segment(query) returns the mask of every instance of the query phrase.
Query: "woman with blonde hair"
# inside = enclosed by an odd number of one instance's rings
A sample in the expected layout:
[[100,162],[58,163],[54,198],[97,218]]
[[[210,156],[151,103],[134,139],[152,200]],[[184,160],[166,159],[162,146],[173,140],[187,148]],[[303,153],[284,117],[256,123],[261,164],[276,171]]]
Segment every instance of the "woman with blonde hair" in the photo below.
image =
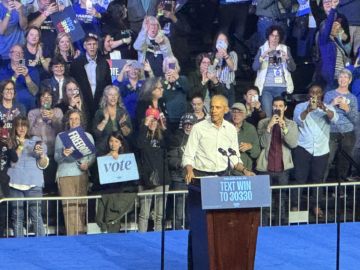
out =
[[56,39],[55,42],[54,57],[57,55],[61,55],[64,59],[67,64],[65,68],[65,73],[63,74],[67,75],[69,70],[69,67],[72,61],[80,55],[80,51],[79,50],[75,50],[72,44],[72,40],[70,35],[68,33],[62,32],[58,34]]

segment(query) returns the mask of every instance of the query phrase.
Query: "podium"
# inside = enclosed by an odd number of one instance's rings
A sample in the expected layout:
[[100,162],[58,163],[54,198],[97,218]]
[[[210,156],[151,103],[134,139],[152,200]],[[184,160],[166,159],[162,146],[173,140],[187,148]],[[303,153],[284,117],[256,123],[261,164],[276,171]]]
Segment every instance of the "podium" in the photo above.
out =
[[269,207],[271,199],[270,194],[270,183],[269,176],[263,175],[262,176],[208,177],[193,180],[189,185],[189,194],[188,198],[191,223],[190,232],[191,247],[193,267],[194,270],[250,270],[254,269],[255,256],[258,228],[260,221],[260,207]]

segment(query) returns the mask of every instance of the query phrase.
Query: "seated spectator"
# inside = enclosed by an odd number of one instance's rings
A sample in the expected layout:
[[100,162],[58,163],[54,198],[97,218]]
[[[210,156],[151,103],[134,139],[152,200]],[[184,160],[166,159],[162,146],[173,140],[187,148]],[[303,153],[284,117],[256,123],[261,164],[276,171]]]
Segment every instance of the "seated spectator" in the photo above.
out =
[[146,1],[138,0],[133,0],[131,1],[127,1],[128,19],[130,23],[130,29],[136,34],[138,34],[141,30],[144,18],[147,16],[156,16],[157,12],[157,7],[159,3],[159,0],[151,0],[144,2]]
[[[289,171],[294,167],[291,154],[291,150],[297,146],[298,142],[298,130],[295,122],[284,117],[284,113],[287,108],[287,104],[283,97],[276,97],[273,101],[273,108],[274,112],[271,118],[267,118],[260,121],[258,127],[258,133],[260,140],[260,144],[262,148],[260,155],[257,160],[256,169],[259,173],[259,175],[270,175],[270,185],[288,185]],[[285,206],[286,190],[281,190],[281,203],[279,199],[280,192],[274,192],[275,198],[275,207],[271,207],[275,210],[275,224],[278,225],[286,223]],[[268,220],[273,215],[267,211],[263,211],[263,225],[268,225]],[[279,205],[281,206],[279,210]]]
[[163,83],[164,92],[163,93],[163,99],[167,105],[167,108],[169,120],[169,127],[171,131],[178,129],[180,118],[186,113],[188,106],[187,97],[190,91],[190,86],[186,76],[179,76],[180,68],[178,61],[175,57],[171,56],[172,57],[166,57],[163,62],[163,71],[165,75],[165,80]]
[[[138,95],[141,88],[144,82],[144,75],[141,69],[136,69],[131,67],[132,62],[126,64],[119,74],[117,78],[112,84],[119,87],[122,101],[131,118],[132,123],[135,123],[135,110],[137,106],[138,102]],[[147,60],[144,63],[144,69],[151,71],[151,68]]]
[[[240,103],[234,103],[232,107],[230,112],[231,116],[231,121],[234,125],[237,131],[238,137],[239,149],[241,161],[243,162],[243,166],[249,170],[249,171],[253,171],[253,159],[255,159],[259,156],[260,152],[260,147],[259,138],[255,127],[247,122],[245,120],[247,116],[247,111],[244,104]],[[243,175],[242,173],[236,170],[232,170],[234,175]]]
[[158,110],[162,119],[164,125],[166,126],[166,120],[167,112],[165,108],[165,103],[163,99],[163,94],[164,90],[159,77],[151,77],[146,80],[142,86],[139,93],[139,101],[135,112],[137,124],[136,127],[140,127],[146,111],[149,108],[154,108]]
[[[18,156],[11,140],[10,135],[6,138],[0,137],[0,148],[4,150],[1,151],[0,158],[1,162],[0,173],[0,200],[9,197],[10,192],[9,185],[10,179],[7,173],[8,169],[12,166],[10,165],[18,161]],[[7,226],[7,217],[8,207],[6,202],[0,203],[0,238],[5,238],[4,233]]]
[[28,15],[29,26],[35,26],[41,29],[42,41],[44,45],[44,51],[50,52],[54,49],[55,45],[55,41],[57,34],[56,29],[54,25],[50,15],[51,15],[59,11],[63,11],[65,7],[64,5],[59,5],[55,2],[51,2],[48,0],[36,0],[38,5],[38,10]]
[[[55,153],[54,160],[58,163],[57,180],[60,196],[65,197],[73,197],[86,196],[88,188],[88,170],[95,160],[95,155],[94,153],[80,159],[76,159],[72,156],[73,150],[70,148],[66,150],[59,136],[61,133],[56,137],[55,148]],[[86,205],[86,200],[63,200],[62,204],[67,235],[85,234],[85,227]],[[86,131],[86,120],[84,115],[81,111],[75,110],[70,110],[65,115],[63,121],[65,131],[81,126]],[[88,139],[94,144],[93,138],[89,133],[85,133]]]
[[192,72],[188,75],[189,85],[190,83],[191,91],[190,96],[193,96],[195,94],[201,94],[205,99],[206,108],[210,111],[210,98],[215,95],[219,95],[225,93],[225,89],[223,85],[218,80],[215,75],[215,71],[212,72],[208,70],[210,66],[214,65],[211,56],[207,53],[201,53],[196,57],[196,61],[197,71]]
[[[149,115],[145,120],[145,122],[141,125],[137,140],[139,148],[141,152],[141,159],[142,163],[140,175],[140,179],[141,183],[139,187],[139,193],[158,192],[163,191],[163,185],[165,185],[165,191],[169,190],[170,179],[169,175],[167,154],[165,142],[166,138],[172,135],[170,131],[165,126],[161,118],[155,120],[154,115]],[[152,202],[152,196],[140,196],[139,201],[140,207],[138,228],[139,232],[147,232],[150,209]],[[154,219],[155,231],[161,231],[162,226],[163,208],[167,204],[163,205],[163,197],[158,195],[155,197],[154,207],[155,217]]]
[[120,52],[120,59],[134,59],[135,56],[132,47],[133,41],[135,36],[133,32],[129,30],[123,20],[127,17],[127,9],[123,0],[116,1],[110,2],[109,7],[108,5],[106,16],[104,16],[102,32],[104,35],[109,36],[112,40],[111,49],[116,50]]
[[[188,190],[187,185],[185,182],[185,178],[187,171],[182,165],[182,158],[184,151],[186,145],[192,128],[197,121],[196,115],[191,113],[187,113],[181,118],[179,128],[172,137],[169,147],[170,149],[168,153],[169,165],[169,169],[170,177],[172,181],[172,190]],[[190,219],[187,200],[187,195],[185,195],[185,214],[183,213],[184,205],[184,196],[181,194],[175,194],[175,229],[178,230],[188,228],[190,224]],[[185,216],[185,220],[183,220],[183,216]]]
[[28,28],[27,11],[26,7],[21,4],[21,2],[15,1],[6,0],[2,0],[0,4],[0,54],[3,59],[9,59],[9,54],[12,47],[19,44],[22,44],[24,40],[24,31]]
[[[295,185],[299,185],[306,184],[309,177],[310,179],[310,184],[317,184],[322,183],[329,158],[329,150],[330,124],[335,124],[339,117],[333,106],[323,103],[322,99],[323,95],[323,91],[321,87],[317,85],[312,85],[309,90],[310,100],[297,105],[294,112],[294,120],[297,124],[299,129],[298,146],[293,150],[294,172],[294,179]],[[300,207],[299,197],[297,188],[291,191],[292,211],[298,211]],[[312,205],[315,215],[322,217],[323,213],[320,207],[315,200]],[[319,187],[318,192],[313,188],[313,198],[322,198],[323,189]],[[301,189],[299,194],[302,194]]]
[[244,99],[243,104],[245,105],[246,109],[247,116],[245,120],[256,128],[257,128],[258,124],[259,121],[267,117],[264,111],[262,110],[260,100],[259,102],[260,94],[259,87],[253,86],[249,88],[244,96]]
[[64,116],[68,110],[79,110],[86,114],[86,111],[81,91],[80,90],[79,86],[73,78],[69,77],[64,82],[61,90],[63,98],[62,97],[62,102],[59,103],[55,106],[61,109],[63,113]]
[[235,72],[237,69],[238,62],[238,58],[236,52],[230,50],[230,46],[227,35],[222,32],[219,32],[216,37],[214,42],[212,55],[213,55],[215,71],[215,75],[219,82],[224,85],[225,91],[225,95],[229,102],[230,107],[235,101]]
[[30,134],[38,137],[46,144],[47,148],[47,153],[49,160],[49,165],[44,171],[44,176],[45,184],[44,191],[47,193],[53,192],[52,193],[56,194],[56,184],[54,180],[56,178],[57,164],[54,159],[55,143],[55,139],[58,134],[63,131],[63,126],[62,124],[63,114],[60,108],[53,108],[52,104],[52,90],[48,88],[43,88],[37,93],[38,103],[38,108],[32,110],[28,113],[28,117],[30,124]]
[[280,44],[280,40],[284,40],[285,33],[280,26],[272,25],[266,31],[267,40],[263,46],[261,46],[255,57],[252,70],[257,71],[255,86],[259,87],[263,108],[267,117],[272,118],[272,100],[276,97],[280,96],[283,92],[292,93],[294,89],[294,87],[290,72],[295,71],[296,65],[290,53],[290,49],[284,44]]
[[134,44],[134,49],[138,51],[138,60],[141,64],[146,60],[148,60],[152,69],[154,76],[158,77],[162,76],[162,67],[164,58],[173,55],[170,43],[168,39],[161,30],[160,24],[156,18],[151,16],[147,16],[144,21],[142,29],[137,38]]
[[44,51],[43,45],[41,42],[41,32],[39,28],[35,26],[30,26],[25,36],[26,43],[23,47],[24,54],[24,58],[26,62],[26,66],[31,66],[36,68],[39,72],[40,80],[43,80],[49,78],[48,69],[49,64],[50,60],[50,52]]
[[164,29],[164,33],[168,38],[172,45],[172,49],[174,56],[178,59],[179,63],[182,68],[187,70],[191,65],[189,59],[188,36],[191,32],[191,28],[188,22],[187,13],[187,9],[183,7],[180,2],[175,1],[171,1],[172,5],[171,10],[164,10],[164,1],[160,1],[158,8],[158,13],[155,17],[158,19],[162,29]]
[[[355,125],[358,120],[358,105],[356,97],[347,89],[352,79],[352,75],[350,71],[344,68],[339,71],[338,82],[339,87],[336,89],[326,93],[324,99],[324,103],[329,104],[335,107],[336,112],[339,116],[338,121],[330,124],[330,141],[329,145],[330,149],[330,154],[324,177],[324,182],[328,175],[330,166],[339,150],[346,152],[350,157],[354,148],[355,140]],[[336,180],[342,176],[347,177],[350,163],[346,158],[341,155],[338,155]],[[343,194],[343,190],[340,190],[341,194]]]
[[67,33],[66,32],[62,32],[57,35],[55,42],[55,47],[54,52],[53,59],[59,56],[63,58],[65,62],[65,69],[64,74],[67,76],[69,72],[70,66],[73,60],[77,58],[80,54],[80,50],[75,50],[73,45],[72,42],[71,36]]
[[205,120],[209,115],[209,113],[208,113],[204,103],[204,97],[199,93],[195,94],[194,94],[191,99],[191,104],[193,111],[194,114],[197,118],[197,122],[199,122]]
[[62,57],[62,56],[58,55],[51,59],[49,66],[49,70],[52,75],[54,75],[49,79],[47,79],[41,82],[41,87],[43,87],[50,88],[52,92],[52,105],[55,105],[61,103],[63,98],[62,88],[63,88],[64,81],[70,77],[65,76],[65,69],[66,63]]
[[111,132],[116,131],[121,131],[122,135],[126,138],[131,132],[132,128],[131,121],[130,117],[123,104],[119,92],[119,88],[115,86],[110,85],[105,87],[103,96],[100,102],[100,107],[95,114],[93,121],[93,126],[92,130],[95,137],[97,151],[98,155],[103,155],[107,152],[106,148],[107,142]]
[[121,53],[119,50],[114,50],[113,47],[113,43],[114,43],[113,39],[110,35],[106,35],[106,36],[100,39],[99,44],[99,51],[101,55],[104,59],[114,59],[112,60],[120,59],[122,58]]
[[14,45],[11,49],[9,56],[11,61],[8,65],[0,69],[0,81],[7,79],[11,79],[15,82],[16,86],[17,94],[17,100],[25,106],[27,112],[32,109],[36,107],[36,100],[35,96],[38,90],[39,85],[40,81],[38,71],[33,67],[27,67],[19,64],[20,59],[23,59],[24,53],[22,49],[19,45]]
[[[11,134],[11,140],[15,147],[19,160],[8,170],[8,174],[10,177],[10,197],[13,198],[42,197],[42,191],[44,184],[43,170],[48,166],[48,159],[46,155],[47,151],[47,146],[40,138],[30,135],[30,127],[29,120],[24,116],[18,115],[14,121],[14,127]],[[10,203],[12,210],[11,219],[15,237],[23,237],[24,227],[24,201],[13,201]],[[29,216],[33,225],[36,236],[45,236],[45,231],[43,221],[41,214],[41,202],[37,201],[28,201]],[[25,172],[26,177],[23,176]]]
[[11,80],[6,79],[0,82],[0,96],[1,102],[0,107],[0,111],[1,129],[6,129],[10,135],[13,121],[17,115],[21,115],[26,116],[26,111],[25,106],[17,101],[16,96],[16,88],[15,83]]
[[98,38],[96,35],[89,33],[85,38],[84,47],[86,50],[86,54],[80,56],[73,61],[70,68],[69,76],[74,78],[79,85],[84,98],[89,115],[92,117],[98,108],[100,100],[103,95],[104,88],[108,85],[112,84],[109,65],[107,61],[97,54],[98,42]]
[[341,24],[337,21],[335,19],[336,8],[339,2],[340,1],[334,1],[331,3],[332,7],[325,21],[321,26],[319,31],[318,42],[319,48],[321,55],[321,68],[320,72],[322,77],[326,84],[325,91],[331,90],[337,87],[337,80],[339,75],[339,71],[344,68],[348,61],[348,56],[344,47],[337,37],[339,35],[341,28]]

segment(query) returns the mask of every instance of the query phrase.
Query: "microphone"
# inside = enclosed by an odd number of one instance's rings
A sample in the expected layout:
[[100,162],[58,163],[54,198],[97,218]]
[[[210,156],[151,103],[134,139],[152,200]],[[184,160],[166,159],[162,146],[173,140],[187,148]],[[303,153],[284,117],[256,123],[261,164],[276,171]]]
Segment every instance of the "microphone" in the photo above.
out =
[[228,148],[228,151],[231,155],[236,156],[237,156],[237,154],[235,150],[231,148]]
[[227,156],[227,154],[226,150],[222,149],[223,148],[218,148],[218,150],[223,156]]

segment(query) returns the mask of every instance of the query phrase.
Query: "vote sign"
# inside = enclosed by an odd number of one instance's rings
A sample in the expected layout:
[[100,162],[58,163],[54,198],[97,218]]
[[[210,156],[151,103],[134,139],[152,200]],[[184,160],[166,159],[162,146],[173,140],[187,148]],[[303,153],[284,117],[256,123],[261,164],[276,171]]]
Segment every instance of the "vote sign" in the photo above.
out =
[[72,6],[71,5],[66,7],[63,11],[64,12],[57,12],[50,15],[51,18],[56,29],[57,33],[63,32],[67,33],[71,36],[72,42],[75,42],[81,39],[85,36],[85,33],[81,25],[78,21],[75,13]]
[[123,154],[118,156],[120,157],[116,160],[111,156],[98,157],[97,159],[98,165],[100,184],[105,184],[121,182],[129,181],[134,180],[138,180],[139,176],[138,169],[134,154]]
[[221,209],[246,208],[269,207],[271,202],[270,191],[270,180],[268,175],[261,175],[257,176],[245,176],[223,177],[209,177],[201,178],[201,185],[202,207],[203,210],[212,209]]

